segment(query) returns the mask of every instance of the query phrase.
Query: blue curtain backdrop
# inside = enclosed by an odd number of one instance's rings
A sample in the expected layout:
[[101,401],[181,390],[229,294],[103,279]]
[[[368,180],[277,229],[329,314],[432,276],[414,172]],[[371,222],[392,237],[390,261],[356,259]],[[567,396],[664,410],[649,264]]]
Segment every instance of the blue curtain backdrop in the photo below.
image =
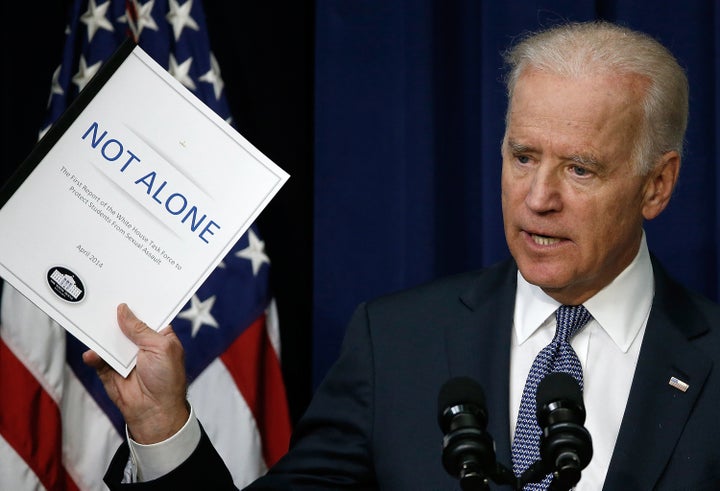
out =
[[505,95],[501,79],[501,51],[519,34],[565,20],[607,19],[647,32],[669,47],[687,70],[691,87],[690,114],[687,147],[676,194],[665,213],[645,226],[650,248],[681,282],[718,300],[718,187],[716,142],[718,134],[718,7],[714,0],[606,1],[573,0],[540,1],[320,0],[316,1],[315,92],[313,377],[316,385],[335,358],[348,320],[357,302],[446,274],[482,267],[507,256],[502,227],[499,187]]

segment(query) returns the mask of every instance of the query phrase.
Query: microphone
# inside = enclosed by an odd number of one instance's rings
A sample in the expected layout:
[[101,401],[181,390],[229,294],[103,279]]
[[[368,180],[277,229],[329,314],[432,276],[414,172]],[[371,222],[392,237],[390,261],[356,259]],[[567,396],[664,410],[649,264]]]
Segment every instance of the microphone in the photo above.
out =
[[488,480],[491,479],[500,484],[515,484],[515,476],[508,470],[496,463],[494,443],[491,437],[486,431],[488,417],[484,393],[480,385],[469,377],[456,377],[447,381],[441,388],[438,398],[438,423],[443,432],[442,462],[446,471],[453,476],[459,478],[462,491],[488,490]]
[[581,472],[589,463],[593,453],[591,436],[583,425],[586,415],[581,389],[575,378],[565,372],[551,372],[539,384],[537,390],[537,419],[542,432],[540,440],[540,457],[546,473],[552,472],[554,476],[550,490],[568,490],[575,486],[581,477]]

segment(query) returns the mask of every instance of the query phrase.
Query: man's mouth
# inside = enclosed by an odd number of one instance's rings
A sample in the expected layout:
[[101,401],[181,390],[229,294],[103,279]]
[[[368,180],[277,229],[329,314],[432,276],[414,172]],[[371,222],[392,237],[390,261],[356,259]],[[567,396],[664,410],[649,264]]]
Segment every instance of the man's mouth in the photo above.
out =
[[546,246],[558,243],[561,240],[558,238],[552,237],[535,234],[531,234],[532,240],[538,245]]

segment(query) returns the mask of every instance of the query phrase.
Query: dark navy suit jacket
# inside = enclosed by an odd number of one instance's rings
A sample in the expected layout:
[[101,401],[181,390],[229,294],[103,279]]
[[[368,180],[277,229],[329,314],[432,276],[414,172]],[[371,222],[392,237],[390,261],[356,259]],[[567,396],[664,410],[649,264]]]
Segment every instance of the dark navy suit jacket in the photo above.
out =
[[[317,391],[307,411],[295,429],[290,452],[267,474],[248,489],[312,489],[459,490],[459,482],[444,470],[441,460],[443,434],[437,422],[438,392],[445,381],[457,375],[471,376],[484,387],[489,417],[487,430],[495,441],[498,462],[510,469],[509,398],[509,359],[517,270],[511,260],[485,270],[444,278],[416,288],[382,297],[359,306],[349,324],[341,355]],[[603,490],[720,490],[720,306],[674,283],[653,258],[656,290],[630,396]],[[185,489],[234,489],[227,469],[204,433],[201,443],[192,456],[176,470],[157,481],[127,486],[119,484],[128,453],[126,443],[119,449],[105,477],[111,489]],[[690,385],[685,393],[667,383],[673,375]],[[492,484],[491,489],[513,489]]]

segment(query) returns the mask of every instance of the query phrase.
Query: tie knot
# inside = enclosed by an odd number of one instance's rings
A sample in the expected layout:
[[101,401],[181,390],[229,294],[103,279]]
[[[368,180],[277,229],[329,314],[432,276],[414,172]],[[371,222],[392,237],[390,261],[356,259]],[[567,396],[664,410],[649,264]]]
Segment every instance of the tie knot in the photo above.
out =
[[582,305],[563,305],[556,310],[557,330],[557,336],[563,341],[567,341],[581,328],[590,320],[591,316],[588,310]]

